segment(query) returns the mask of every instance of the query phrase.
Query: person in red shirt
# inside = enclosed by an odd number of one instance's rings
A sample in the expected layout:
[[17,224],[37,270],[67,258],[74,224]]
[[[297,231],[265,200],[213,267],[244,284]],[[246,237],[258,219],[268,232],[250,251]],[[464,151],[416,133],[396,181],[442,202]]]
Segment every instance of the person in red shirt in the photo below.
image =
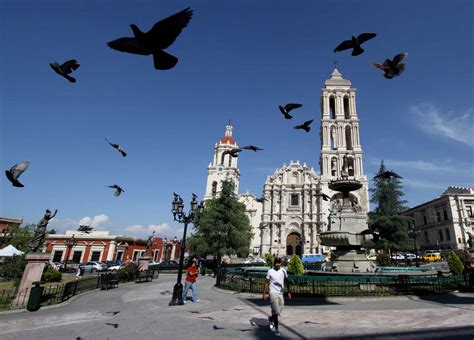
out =
[[189,289],[192,289],[192,298],[193,302],[199,302],[196,281],[198,274],[197,262],[194,258],[190,267],[187,268],[186,274],[185,287],[183,293],[183,302],[186,303],[187,301],[187,294]]

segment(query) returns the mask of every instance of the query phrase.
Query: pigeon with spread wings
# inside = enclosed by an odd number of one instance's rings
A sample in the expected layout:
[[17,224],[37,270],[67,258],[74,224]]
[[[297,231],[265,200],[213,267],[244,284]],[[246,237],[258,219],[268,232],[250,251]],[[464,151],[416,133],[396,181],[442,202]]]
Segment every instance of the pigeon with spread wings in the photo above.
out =
[[18,181],[19,178],[22,174],[29,166],[30,162],[26,161],[27,162],[23,162],[15,164],[14,166],[9,169],[11,170],[6,170],[5,172],[8,179],[12,184],[12,186],[17,187],[24,187],[24,185]]
[[402,74],[405,69],[405,64],[401,62],[407,57],[408,53],[400,53],[395,56],[392,60],[388,59],[386,59],[382,65],[372,62],[370,62],[371,65],[380,70],[384,72],[384,77],[388,79],[391,79]]
[[361,44],[375,37],[377,33],[362,33],[356,37],[352,36],[351,40],[345,40],[334,49],[334,52],[338,52],[349,49],[353,49],[352,54],[352,56],[356,56],[361,54],[365,51],[362,49]]
[[112,147],[116,149],[121,153],[123,157],[126,157],[127,155],[127,153],[123,150],[119,144],[115,144],[110,142],[106,137],[105,139]]
[[239,149],[246,150],[251,150],[255,152],[260,151],[264,150],[263,149],[253,145],[248,145],[250,146],[244,146]]
[[110,186],[106,186],[110,188],[116,189],[115,193],[114,191],[114,196],[118,197],[123,192],[125,191],[119,186],[115,184],[114,184]]
[[178,63],[178,58],[163,51],[172,45],[183,29],[187,26],[191,19],[193,12],[189,7],[158,22],[146,33],[142,32],[134,23],[130,25],[135,37],[123,37],[112,41],[108,43],[109,47],[118,51],[141,55],[153,55],[154,67],[158,70],[167,70],[172,68]]
[[290,104],[286,104],[283,108],[280,104],[279,108],[285,119],[290,119],[294,117],[290,115],[289,112],[297,108],[303,107],[302,106],[302,104],[294,103],[288,103]]
[[68,75],[73,71],[78,69],[80,65],[75,58],[71,60],[67,61],[61,65],[56,62],[52,63],[49,63],[50,67],[58,74],[62,76],[72,83],[73,83],[77,82],[75,78]]
[[305,121],[303,124],[295,126],[294,128],[297,129],[302,129],[307,132],[309,132],[311,128],[310,125],[313,121],[314,120],[308,120],[310,121]]

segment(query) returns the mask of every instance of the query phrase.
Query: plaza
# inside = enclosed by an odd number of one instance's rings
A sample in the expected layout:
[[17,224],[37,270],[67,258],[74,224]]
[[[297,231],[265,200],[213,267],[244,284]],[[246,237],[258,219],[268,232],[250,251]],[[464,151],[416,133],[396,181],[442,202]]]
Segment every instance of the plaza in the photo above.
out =
[[[215,279],[208,276],[198,278],[201,303],[190,303],[180,306],[168,306],[176,278],[175,274],[161,274],[158,280],[142,284],[122,284],[119,288],[106,291],[96,290],[81,294],[60,305],[42,308],[36,313],[13,311],[0,313],[0,339],[190,339],[212,339],[221,338],[244,339],[268,339],[274,337],[268,326],[269,305],[263,301],[260,294],[241,294],[214,288]],[[280,330],[283,338],[298,339],[321,338],[368,339],[449,338],[472,339],[474,332],[474,293],[455,293],[451,295],[429,296],[410,296],[383,298],[295,298],[291,301],[286,300],[286,305],[282,314]]]

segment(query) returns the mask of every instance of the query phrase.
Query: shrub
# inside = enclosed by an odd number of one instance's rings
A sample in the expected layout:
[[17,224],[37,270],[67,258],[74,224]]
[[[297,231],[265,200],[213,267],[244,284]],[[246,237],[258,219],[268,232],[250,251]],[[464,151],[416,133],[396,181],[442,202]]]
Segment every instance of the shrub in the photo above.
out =
[[303,275],[304,273],[304,267],[302,261],[299,256],[295,255],[293,255],[290,260],[288,264],[288,269],[291,274],[296,275]]
[[268,253],[265,255],[266,265],[272,267],[274,263],[274,256],[270,253]]
[[52,268],[48,268],[43,272],[41,280],[45,282],[60,282],[62,278],[62,275],[59,271]]
[[379,266],[387,266],[385,267],[395,266],[397,265],[397,261],[393,259],[387,254],[378,254],[376,260],[376,264]]
[[1,274],[6,280],[14,282],[15,287],[19,286],[24,270],[26,266],[27,262],[23,254],[22,256],[14,256],[5,258],[5,259],[1,268]]
[[120,281],[123,282],[131,281],[135,279],[135,274],[136,268],[135,270],[134,266],[128,266],[123,268],[122,268],[117,271],[117,275],[118,275]]
[[448,265],[452,274],[454,275],[458,275],[462,274],[464,267],[464,266],[459,257],[455,252],[451,251],[449,254],[448,259]]

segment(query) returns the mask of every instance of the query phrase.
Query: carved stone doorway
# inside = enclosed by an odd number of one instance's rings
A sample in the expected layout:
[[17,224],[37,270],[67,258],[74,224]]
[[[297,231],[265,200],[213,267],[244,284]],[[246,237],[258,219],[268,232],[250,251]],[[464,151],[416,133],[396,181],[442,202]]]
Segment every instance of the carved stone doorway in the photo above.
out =
[[299,256],[303,255],[302,254],[302,248],[301,237],[298,233],[294,232],[288,235],[286,242],[286,252],[287,256],[291,256],[295,254]]

